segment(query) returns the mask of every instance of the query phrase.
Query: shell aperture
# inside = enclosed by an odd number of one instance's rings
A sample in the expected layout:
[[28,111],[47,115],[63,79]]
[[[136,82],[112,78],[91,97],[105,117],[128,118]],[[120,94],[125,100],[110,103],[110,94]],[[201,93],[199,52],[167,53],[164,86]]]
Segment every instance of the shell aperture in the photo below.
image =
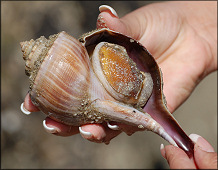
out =
[[[145,77],[143,73],[139,71],[134,62],[128,55],[125,48],[119,45],[105,42],[101,42],[96,46],[92,56],[92,61],[93,69],[99,79],[103,85],[112,96],[119,101],[126,103],[134,104],[136,105],[142,97],[146,96],[141,94],[142,90],[144,93],[144,85]],[[143,105],[147,101],[151,94],[152,88],[148,89],[147,87],[147,96],[143,101]],[[150,84],[152,84],[152,80],[150,78]],[[151,75],[147,75],[148,78]]]

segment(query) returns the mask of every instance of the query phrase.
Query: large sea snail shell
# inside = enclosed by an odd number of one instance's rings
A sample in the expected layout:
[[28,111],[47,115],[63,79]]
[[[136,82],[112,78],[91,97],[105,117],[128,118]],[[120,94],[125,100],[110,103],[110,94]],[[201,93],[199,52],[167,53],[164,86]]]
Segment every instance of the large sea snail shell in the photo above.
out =
[[161,72],[156,62],[150,53],[138,42],[132,38],[111,30],[103,28],[85,34],[78,40],[69,35],[65,31],[51,36],[47,39],[43,36],[36,40],[32,40],[21,43],[25,65],[25,70],[30,80],[30,94],[32,102],[43,112],[53,119],[65,124],[78,126],[89,123],[98,123],[114,121],[136,126],[140,128],[152,131],[165,138],[168,142],[181,148],[191,157],[193,154],[193,143],[181,128],[168,110],[162,90],[162,77]]

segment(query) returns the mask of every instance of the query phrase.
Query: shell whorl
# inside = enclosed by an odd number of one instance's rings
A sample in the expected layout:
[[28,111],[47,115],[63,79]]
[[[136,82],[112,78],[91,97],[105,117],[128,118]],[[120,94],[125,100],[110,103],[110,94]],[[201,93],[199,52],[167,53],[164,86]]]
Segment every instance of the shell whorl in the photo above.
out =
[[25,61],[25,72],[27,76],[28,74],[30,81],[30,89],[31,89],[37,73],[40,67],[40,66],[48,52],[48,51],[51,47],[56,39],[58,35],[59,34],[57,34],[49,36],[49,39],[47,39],[43,36],[35,40],[32,39],[29,41],[22,42],[20,43],[23,54],[23,58]]
[[88,93],[87,93],[90,80],[90,69],[89,58],[87,52],[85,48],[79,41],[68,34],[64,32],[60,32],[60,33],[51,37],[51,38],[56,37],[53,39],[51,46],[50,43],[51,39],[46,40],[44,37],[36,40],[35,42],[31,40],[31,41],[22,43],[22,50],[26,52],[24,52],[24,57],[28,71],[30,75],[30,80],[32,76],[32,83],[30,92],[30,96],[33,103],[37,106],[45,113],[57,120],[65,122],[72,125],[74,121],[79,123],[79,121],[72,118],[76,115],[82,115],[83,109],[88,102]]

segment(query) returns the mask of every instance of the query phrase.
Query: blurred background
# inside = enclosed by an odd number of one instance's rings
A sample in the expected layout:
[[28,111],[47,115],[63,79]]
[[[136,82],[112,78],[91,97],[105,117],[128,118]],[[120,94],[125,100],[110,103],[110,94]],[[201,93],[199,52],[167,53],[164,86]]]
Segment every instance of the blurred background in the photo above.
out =
[[[77,38],[82,34],[91,30],[95,29],[96,20],[99,13],[98,8],[100,5],[105,4],[112,6],[117,12],[120,17],[136,9],[149,3],[153,3],[156,1],[70,1],[29,1],[2,1],[1,7],[1,89],[1,168],[22,168],[20,169],[33,168],[37,169],[44,168],[59,168],[63,169],[72,168],[158,168],[168,168],[167,162],[162,157],[159,150],[161,143],[167,144],[162,138],[150,132],[138,132],[129,137],[124,133],[113,139],[109,145],[93,143],[85,140],[79,135],[68,137],[59,137],[46,133],[42,125],[45,115],[40,112],[34,113],[28,116],[23,114],[20,110],[20,105],[28,91],[29,82],[27,77],[24,72],[24,63],[19,42],[26,40],[35,39],[43,35],[46,37],[61,31],[65,31]],[[190,97],[174,114],[174,115],[187,134],[196,133],[206,138],[217,151],[217,71],[206,77],[198,86]]]

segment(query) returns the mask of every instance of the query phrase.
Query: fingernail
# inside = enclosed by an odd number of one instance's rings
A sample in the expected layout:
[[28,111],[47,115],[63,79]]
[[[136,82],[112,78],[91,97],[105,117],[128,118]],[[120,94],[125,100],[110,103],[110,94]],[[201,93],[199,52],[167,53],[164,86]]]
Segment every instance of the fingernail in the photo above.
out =
[[107,5],[101,5],[99,8],[100,13],[101,12],[109,10],[114,16],[118,18],[118,15],[115,10],[111,7]]
[[82,127],[79,127],[79,130],[82,135],[87,138],[91,137],[92,135],[92,133],[91,132],[87,132],[83,130],[82,131]]
[[115,130],[119,130],[119,126],[117,125],[112,125],[108,122],[107,121],[107,125],[110,129]]
[[193,142],[197,144],[198,147],[199,145],[200,149],[202,149],[203,151],[210,152],[215,152],[214,148],[209,144],[209,142],[199,135],[195,134],[190,134],[189,136],[192,140]]
[[43,121],[43,126],[45,130],[49,133],[54,134],[52,133],[57,133],[59,131],[57,129],[52,127],[48,127],[46,124],[46,120]]
[[163,150],[164,148],[164,144],[161,144],[160,146],[160,150]]
[[160,147],[160,151],[162,156],[165,158],[165,151],[164,144],[161,144]]
[[31,112],[27,110],[24,106],[24,103],[22,103],[20,107],[21,110],[24,114],[29,115],[31,114]]

